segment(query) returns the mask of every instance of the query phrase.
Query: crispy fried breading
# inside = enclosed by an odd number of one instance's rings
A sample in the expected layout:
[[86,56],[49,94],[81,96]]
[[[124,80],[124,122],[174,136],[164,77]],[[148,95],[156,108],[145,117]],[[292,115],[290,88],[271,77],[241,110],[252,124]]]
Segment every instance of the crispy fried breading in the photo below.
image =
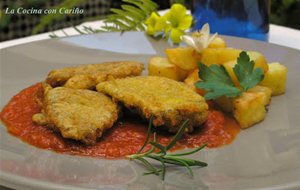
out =
[[184,84],[164,77],[146,76],[141,76],[137,77],[131,77],[104,82],[97,85],[97,91],[110,95],[116,100],[124,104],[128,108],[138,112],[143,117],[148,119],[153,115],[154,117],[153,126],[164,126],[171,132],[176,132],[180,128],[182,123],[187,119],[189,119],[189,131],[192,131],[194,127],[200,126],[207,118],[208,106],[203,97],[199,95]]
[[78,89],[73,89],[62,87],[53,88],[46,87],[44,90],[44,96],[42,102],[42,113],[36,114],[32,118],[35,123],[42,125],[46,125],[61,133],[64,138],[68,138],[78,140],[86,144],[92,144],[96,143],[97,138],[102,136],[104,130],[113,126],[118,116],[118,110],[117,106],[110,98],[103,94],[94,91]]
[[98,64],[91,64],[64,68],[51,71],[48,75],[46,82],[52,86],[52,87],[63,86],[76,89],[92,89],[100,82],[108,80],[110,78],[123,78],[129,76],[135,76],[140,75],[144,67],[142,63],[130,61],[123,61],[121,62],[110,62]]

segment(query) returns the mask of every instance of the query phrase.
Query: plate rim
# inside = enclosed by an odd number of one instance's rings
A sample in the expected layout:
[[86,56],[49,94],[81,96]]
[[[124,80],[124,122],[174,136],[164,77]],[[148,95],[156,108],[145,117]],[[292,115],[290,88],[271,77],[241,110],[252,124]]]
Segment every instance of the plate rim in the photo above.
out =
[[[29,177],[17,175],[15,174],[4,172],[0,170],[0,185],[2,180],[6,181],[17,182],[22,182],[25,184],[35,185],[37,186],[33,188],[44,188],[48,185],[49,185],[53,186],[52,187],[48,189],[54,189],[58,188],[63,189],[69,189],[71,188],[76,190],[91,189],[91,188],[80,187],[80,188],[72,186],[50,182],[44,181]],[[82,36],[82,35],[78,34],[80,35],[69,36],[51,39],[45,39],[32,42],[23,43],[0,49],[1,50],[5,50],[25,45],[28,45],[32,43],[39,43],[47,41],[58,41],[61,39],[70,38],[74,38]],[[229,36],[223,35],[219,35],[228,38],[234,38],[240,40],[240,39],[250,41],[254,41],[257,43],[267,44],[271,44],[273,46],[278,46],[285,49],[289,49],[295,51],[300,51],[297,49],[280,45],[267,42],[249,39],[238,37]],[[271,188],[262,188],[265,189],[286,189],[300,187],[300,181],[298,182],[288,183],[280,185],[275,186]],[[100,35],[102,34],[100,33],[98,34],[85,34],[85,36]],[[16,178],[19,180],[14,180],[10,178],[12,177]],[[111,32],[119,34],[121,32]],[[130,32],[133,33],[142,33],[140,32]],[[23,184],[18,183],[14,183],[16,184],[21,185]],[[0,125],[4,125],[1,121]],[[27,180],[28,182],[25,181]]]

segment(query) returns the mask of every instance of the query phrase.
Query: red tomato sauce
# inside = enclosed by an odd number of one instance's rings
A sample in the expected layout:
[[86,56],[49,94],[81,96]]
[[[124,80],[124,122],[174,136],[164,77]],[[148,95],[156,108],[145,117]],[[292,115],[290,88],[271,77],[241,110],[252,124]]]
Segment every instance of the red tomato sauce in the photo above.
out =
[[[1,121],[5,124],[9,133],[36,147],[51,150],[62,153],[77,155],[98,157],[111,158],[121,158],[127,155],[133,154],[137,152],[143,144],[146,138],[147,130],[147,123],[140,121],[131,121],[129,120],[116,123],[115,126],[105,132],[104,136],[100,138],[96,145],[91,146],[87,146],[72,140],[65,139],[58,133],[54,132],[46,127],[37,125],[32,122],[32,116],[36,113],[40,113],[40,108],[35,99],[37,94],[42,88],[40,83],[39,83],[23,90],[12,98],[8,104],[4,108],[0,114]],[[207,122],[202,127],[196,130],[191,134],[184,134],[181,140],[177,143],[173,149],[173,150],[198,147],[206,143],[209,148],[218,147],[231,143],[239,132],[240,128],[235,120],[223,114],[222,112],[215,109],[210,109]],[[165,145],[172,139],[173,135],[164,132],[157,135],[158,142]]]

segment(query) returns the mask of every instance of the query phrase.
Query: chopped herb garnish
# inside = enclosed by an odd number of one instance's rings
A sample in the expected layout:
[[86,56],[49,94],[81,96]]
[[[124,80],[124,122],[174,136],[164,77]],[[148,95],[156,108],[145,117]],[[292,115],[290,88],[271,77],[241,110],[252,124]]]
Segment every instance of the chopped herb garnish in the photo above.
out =
[[253,60],[250,60],[250,58],[247,54],[245,51],[241,52],[237,60],[237,64],[235,65],[233,69],[236,76],[237,76],[239,83],[244,91],[246,91],[251,88],[253,87],[263,80],[264,76],[264,72],[263,69],[259,68],[254,69],[254,66],[255,64]]
[[209,100],[211,99],[215,99],[222,96],[231,97],[235,97],[239,96],[244,92],[253,87],[263,80],[264,76],[264,71],[260,68],[254,68],[254,61],[250,60],[250,58],[246,52],[242,51],[239,56],[233,70],[237,78],[241,88],[236,87],[227,71],[223,65],[214,64],[210,66],[206,66],[205,64],[201,63],[198,64],[199,68],[199,76],[202,81],[195,82],[195,87],[206,90],[208,91],[205,95],[205,99]]

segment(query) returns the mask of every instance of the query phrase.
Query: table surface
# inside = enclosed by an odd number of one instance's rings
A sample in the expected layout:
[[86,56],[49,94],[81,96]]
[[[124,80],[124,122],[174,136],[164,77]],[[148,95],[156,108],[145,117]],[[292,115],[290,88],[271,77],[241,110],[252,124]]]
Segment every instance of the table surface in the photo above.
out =
[[[298,49],[300,50],[300,30],[297,30],[281,26],[271,24],[270,26],[269,37],[269,43],[271,43],[288,47]],[[52,32],[48,32],[46,33],[40,34],[22,38],[13,40],[5,41],[0,43],[0,49],[25,43],[47,39],[50,39],[49,35],[53,33]],[[62,30],[57,30],[53,32],[58,36],[65,36],[64,32],[71,36],[80,34],[73,28],[71,26],[70,28],[66,28]],[[102,21],[95,21],[93,22],[86,22],[78,26],[78,28],[82,28],[83,26],[87,26],[91,27],[95,29],[99,28],[104,25]]]
[[[269,39],[269,43],[271,43],[288,47],[293,48],[300,50],[300,30],[297,30],[281,26],[271,24],[270,26]],[[0,43],[0,49],[1,49],[21,44],[37,41],[46,39],[50,39],[49,35],[53,32],[47,32],[47,33],[40,34],[22,38],[13,40],[5,41]],[[65,36],[64,32],[68,34],[69,36],[78,35],[78,33],[74,28],[70,27],[71,28],[66,28],[62,30],[53,31],[58,36]],[[82,24],[78,26],[78,28],[82,28],[84,26],[88,26],[96,29],[102,26],[103,25],[103,21],[96,21],[92,22],[87,22]],[[1,186],[0,185],[0,190],[9,190],[8,188]]]

